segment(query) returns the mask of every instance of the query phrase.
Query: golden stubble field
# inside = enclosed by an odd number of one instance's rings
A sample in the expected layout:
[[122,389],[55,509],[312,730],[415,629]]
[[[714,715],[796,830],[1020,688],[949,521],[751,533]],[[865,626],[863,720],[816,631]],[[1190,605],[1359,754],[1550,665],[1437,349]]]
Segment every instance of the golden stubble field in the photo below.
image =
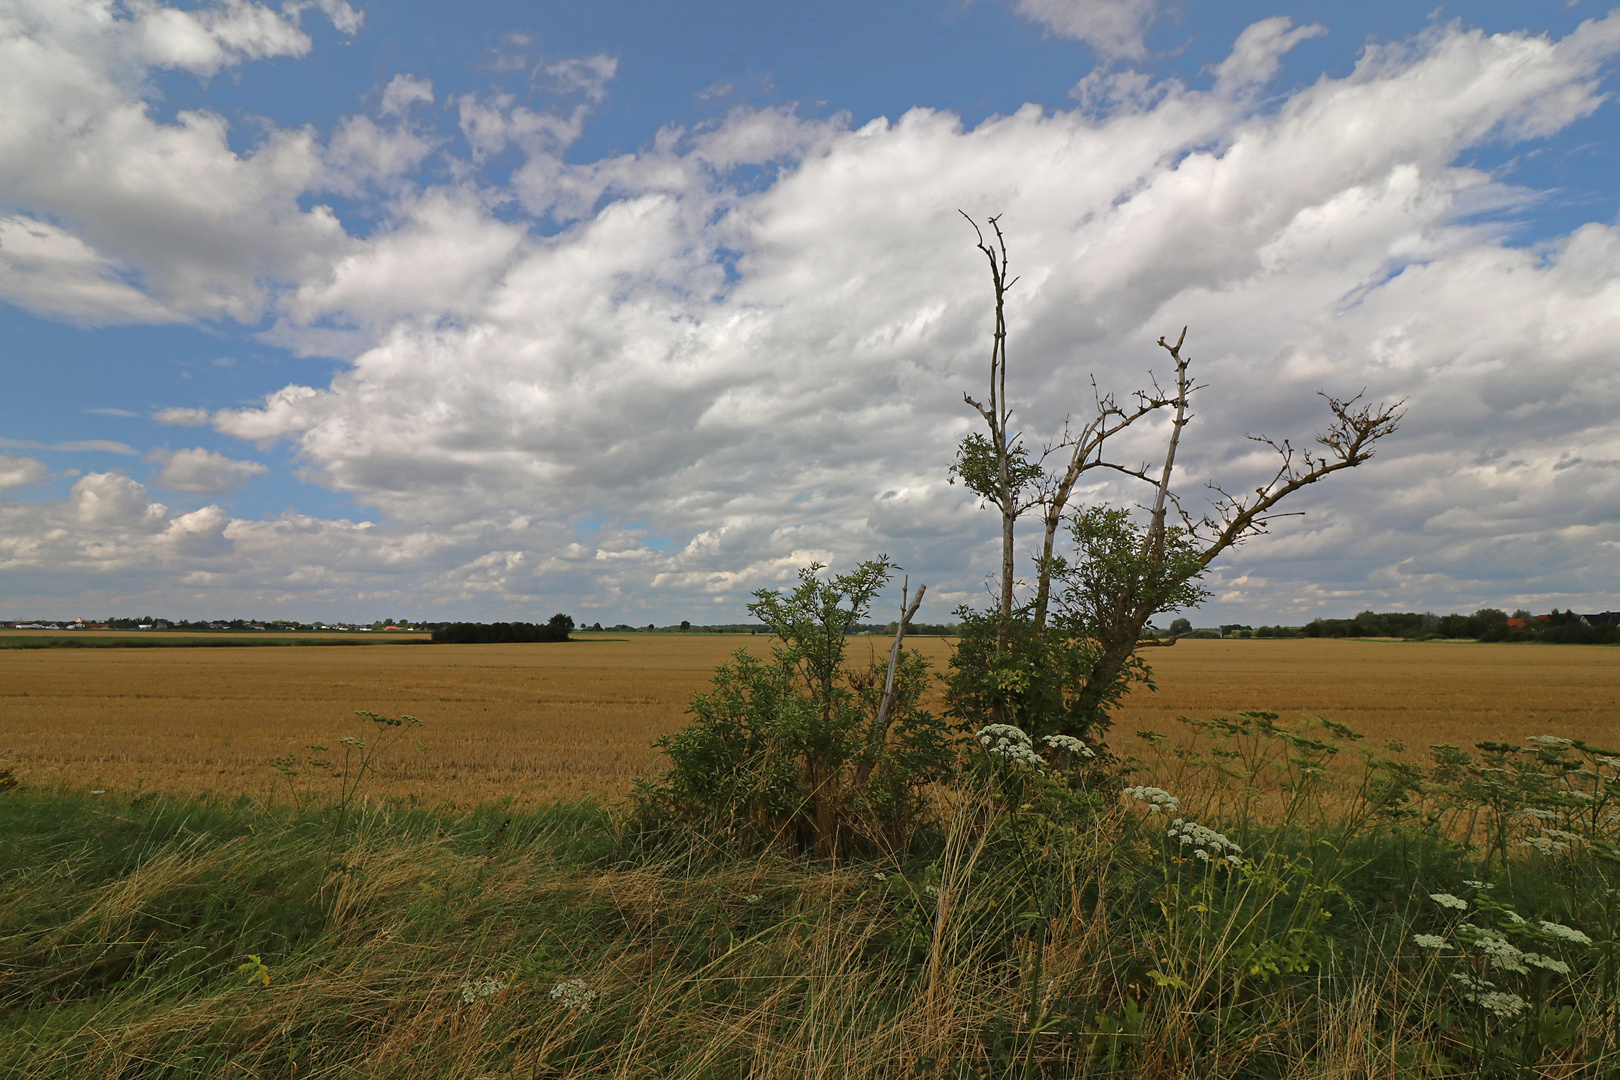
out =
[[[354,709],[414,715],[425,723],[404,741],[370,792],[462,805],[513,796],[520,803],[592,793],[616,796],[660,764],[651,739],[681,726],[690,696],[706,686],[713,667],[739,646],[763,653],[770,644],[764,637],[648,635],[617,639],[589,635],[569,645],[369,645],[362,647],[0,650],[0,764],[31,784],[125,791],[136,789],[285,797],[285,783],[271,767],[272,759],[358,732]],[[1620,746],[1620,648],[1297,640],[1190,641],[1148,653],[1160,689],[1135,691],[1117,721],[1115,746],[1128,752],[1137,728],[1174,732],[1173,717],[1263,708],[1291,717],[1314,712],[1351,725],[1375,740],[1399,739],[1416,748],[1549,733]],[[921,637],[910,640],[944,669],[949,643]],[[851,647],[861,657],[887,643],[857,638]]]

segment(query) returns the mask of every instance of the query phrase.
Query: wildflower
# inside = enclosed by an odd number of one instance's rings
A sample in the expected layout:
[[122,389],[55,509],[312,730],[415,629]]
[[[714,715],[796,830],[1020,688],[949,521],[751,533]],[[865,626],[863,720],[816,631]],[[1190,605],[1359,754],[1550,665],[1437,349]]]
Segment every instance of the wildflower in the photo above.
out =
[[987,747],[1016,743],[1026,746],[1033,746],[1031,739],[1023,730],[1014,725],[1000,724],[990,724],[981,728],[976,734],[981,744]]
[[1516,994],[1506,992],[1495,991],[1486,993],[1465,995],[1469,1000],[1494,1013],[1502,1019],[1514,1019],[1525,1008],[1526,1002]]
[[1521,916],[1514,911],[1508,909],[1505,913],[1510,922],[1515,925],[1525,925],[1527,921]]
[[1439,951],[1451,949],[1451,945],[1438,935],[1416,934],[1411,937],[1413,942],[1421,948]]
[[749,894],[744,897],[745,902],[749,904],[755,904],[761,901],[762,897],[760,894]]
[[1478,890],[1487,890],[1495,887],[1494,883],[1490,883],[1478,880],[1465,880],[1461,883],[1466,887]]
[[105,794],[107,789],[97,789],[90,791],[90,794],[95,795]]
[[1191,848],[1192,857],[1208,863],[1214,858],[1219,858],[1231,866],[1242,866],[1243,860],[1237,857],[1243,850],[1223,834],[1207,827],[1178,817],[1172,823],[1167,835],[1181,846]]
[[1549,749],[1561,749],[1572,745],[1571,740],[1557,736],[1542,735],[1529,737],[1526,741],[1537,746]]
[[460,989],[460,999],[463,1004],[470,1004],[493,995],[506,988],[507,984],[489,976],[485,976],[479,979],[469,982],[462,982]]
[[1595,796],[1589,792],[1578,790],[1568,790],[1563,794],[1578,801],[1591,803],[1595,801]]
[[1620,757],[1601,755],[1596,758],[1599,764],[1608,766],[1613,768],[1620,769]]
[[1442,907],[1461,911],[1467,910],[1468,902],[1449,893],[1438,893],[1430,895],[1431,899]]
[[1534,953],[1524,953],[1523,958],[1524,962],[1533,966],[1542,968],[1566,976],[1570,975],[1570,968],[1568,964],[1560,960]]
[[1530,847],[1546,857],[1567,850],[1569,844],[1556,841],[1544,836],[1524,838],[1519,842],[1523,845]]
[[931,897],[938,897],[939,893],[939,888],[935,885],[929,884],[924,887],[925,894]]
[[883,872],[874,872],[873,876],[875,880],[881,882],[886,881],[888,875]]
[[1173,813],[1179,809],[1179,799],[1160,788],[1147,786],[1137,786],[1124,789],[1124,794],[1140,801],[1149,803],[1148,810],[1155,814],[1163,811]]
[[1580,835],[1560,829],[1543,827],[1542,831],[1545,835],[1573,842],[1579,842],[1584,839]]
[[549,994],[550,998],[561,1002],[566,1008],[583,1013],[589,1012],[598,995],[596,991],[589,988],[583,979],[575,978],[558,983]]
[[1543,920],[1539,922],[1542,929],[1553,936],[1575,944],[1588,945],[1592,944],[1592,939],[1581,931],[1558,923]]
[[1528,970],[1523,963],[1524,953],[1505,939],[1494,935],[1482,934],[1472,942],[1474,948],[1488,957],[1492,966],[1497,969],[1510,971],[1521,974],[1527,974]]
[[1045,736],[1043,741],[1049,746],[1088,758],[1096,757],[1094,753],[1082,740],[1068,736],[1057,734]]
[[976,735],[989,754],[1029,766],[1039,771],[1044,769],[1047,763],[1034,751],[1031,739],[1023,730],[1013,725],[991,724],[979,729]]
[[1517,811],[1516,816],[1523,818],[1541,821],[1550,821],[1558,819],[1556,813],[1543,809],[1526,807]]

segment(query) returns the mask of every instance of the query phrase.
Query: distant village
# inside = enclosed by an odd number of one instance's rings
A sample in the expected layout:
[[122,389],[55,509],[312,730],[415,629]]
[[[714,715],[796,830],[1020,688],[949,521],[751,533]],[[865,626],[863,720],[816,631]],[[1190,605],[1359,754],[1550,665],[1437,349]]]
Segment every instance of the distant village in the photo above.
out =
[[[1364,611],[1349,619],[1317,618],[1302,626],[1252,626],[1234,623],[1199,629],[1182,617],[1173,621],[1167,631],[1149,628],[1149,636],[1164,638],[1382,637],[1499,640],[1567,640],[1571,643],[1606,643],[1620,631],[1620,611],[1581,613],[1556,610],[1538,616],[1523,610],[1482,609],[1469,615]],[[272,632],[429,632],[447,627],[452,623],[382,618],[369,623],[242,619],[224,620],[176,620],[143,616],[142,618],[0,620],[0,629],[63,631],[94,630]],[[677,625],[579,625],[581,631],[623,633],[762,633],[766,627],[756,623],[697,625],[684,620]],[[955,624],[910,623],[907,634],[953,636],[959,630]],[[892,635],[898,627],[893,624],[852,624],[849,634]]]
[[445,624],[404,621],[377,620],[371,623],[304,623],[288,620],[259,621],[250,619],[194,621],[144,617],[139,619],[111,618],[99,621],[81,619],[65,620],[38,620],[0,621],[0,627],[21,630],[106,630],[269,631],[284,632],[301,631],[344,631],[365,632],[388,631],[427,631]]

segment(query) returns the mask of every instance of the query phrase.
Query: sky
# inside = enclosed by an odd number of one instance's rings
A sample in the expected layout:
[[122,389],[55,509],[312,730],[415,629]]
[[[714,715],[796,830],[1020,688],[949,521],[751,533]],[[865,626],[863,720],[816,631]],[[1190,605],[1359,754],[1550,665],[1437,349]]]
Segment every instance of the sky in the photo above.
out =
[[[1620,609],[1620,137],[1614,96],[1620,13],[1593,3],[1336,4],[1134,0],[889,0],[421,4],[0,0],[0,618],[543,619],[560,610],[585,623],[742,622],[753,591],[785,585],[812,561],[840,570],[884,553],[930,590],[920,621],[985,604],[998,561],[997,518],[947,475],[987,372],[992,315],[988,277],[967,221],[1000,214],[1017,283],[1009,297],[1009,397],[1027,443],[1048,443],[1102,391],[1125,397],[1166,370],[1156,339],[1186,331],[1200,390],[1176,460],[1178,488],[1196,509],[1212,484],[1250,490],[1275,467],[1255,433],[1308,445],[1329,417],[1319,394],[1405,402],[1405,420],[1370,462],[1291,497],[1288,517],[1215,563],[1195,623],[1294,624],[1370,610]],[[1116,444],[1118,460],[1140,465],[1161,456],[1166,424],[1155,420]],[[1147,497],[1126,477],[1085,486],[1079,504],[1136,505]]]

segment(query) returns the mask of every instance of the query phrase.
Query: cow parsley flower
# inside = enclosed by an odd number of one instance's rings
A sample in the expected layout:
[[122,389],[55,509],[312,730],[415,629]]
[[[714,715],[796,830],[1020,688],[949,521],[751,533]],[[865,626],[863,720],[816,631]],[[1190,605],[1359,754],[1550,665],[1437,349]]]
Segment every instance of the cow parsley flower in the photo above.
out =
[[471,1004],[477,1001],[491,996],[506,988],[507,984],[488,975],[475,980],[462,983],[460,987],[460,999],[463,1004]]
[[1513,993],[1497,991],[1485,992],[1487,993],[1465,995],[1469,1000],[1494,1013],[1502,1019],[1514,1019],[1527,1007],[1525,1000]]
[[551,998],[562,1003],[566,1008],[583,1013],[589,1012],[592,1005],[598,996],[597,991],[590,989],[583,979],[576,978],[559,982],[550,993]]
[[1148,786],[1136,786],[1124,789],[1123,794],[1148,804],[1149,811],[1156,814],[1162,811],[1172,813],[1179,809],[1179,799],[1160,788]]
[[1526,741],[1537,746],[1549,749],[1561,749],[1573,745],[1570,739],[1547,735],[1531,736]]
[[1422,934],[1416,934],[1412,936],[1412,941],[1421,948],[1439,951],[1452,949],[1452,947],[1444,938],[1436,935]]
[[1027,765],[1037,770],[1043,770],[1047,764],[1033,748],[1033,744],[1027,733],[1014,725],[992,724],[981,728],[975,735],[990,755]]
[[1568,964],[1561,960],[1534,953],[1523,953],[1523,961],[1530,965],[1552,971],[1558,974],[1568,976],[1571,970]]
[[1461,883],[1466,887],[1478,890],[1487,890],[1495,887],[1494,883],[1490,883],[1479,880],[1465,880]]
[[1430,898],[1442,907],[1462,911],[1468,908],[1467,901],[1448,893],[1430,894]]
[[1520,843],[1531,848],[1544,856],[1549,856],[1567,851],[1569,844],[1557,841],[1545,836],[1523,838]]
[[1582,931],[1558,923],[1542,920],[1539,925],[1546,932],[1556,937],[1574,944],[1591,945],[1593,940]]
[[1242,860],[1238,857],[1243,850],[1223,834],[1207,827],[1181,818],[1175,818],[1167,832],[1167,836],[1181,846],[1191,848],[1191,855],[1202,861],[1210,861],[1212,857],[1219,857],[1232,866],[1242,866]]
[[1525,954],[1505,939],[1494,935],[1482,934],[1474,939],[1472,943],[1474,948],[1488,957],[1492,966],[1497,969],[1527,975],[1528,971],[1523,962]]
[[1542,821],[1552,821],[1557,819],[1558,815],[1551,811],[1537,808],[1525,807],[1516,811],[1516,816],[1527,819]]
[[1045,736],[1043,741],[1050,747],[1086,758],[1095,758],[1095,753],[1083,741],[1070,736],[1056,734]]

